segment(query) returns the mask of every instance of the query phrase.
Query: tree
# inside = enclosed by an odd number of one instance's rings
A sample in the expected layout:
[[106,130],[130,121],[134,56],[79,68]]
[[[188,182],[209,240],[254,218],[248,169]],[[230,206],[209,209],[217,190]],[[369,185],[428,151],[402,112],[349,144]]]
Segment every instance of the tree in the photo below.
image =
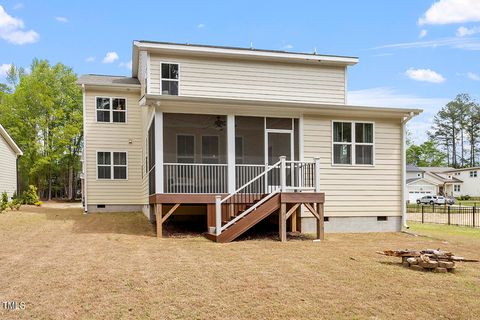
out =
[[71,69],[60,63],[52,66],[45,60],[39,60],[35,59],[31,66],[31,74],[26,74],[23,70],[12,67],[7,77],[7,81],[11,88],[11,93],[4,96],[0,105],[0,122],[3,123],[23,150],[24,154],[19,161],[20,181],[23,188],[31,183],[37,186],[41,195],[45,198],[51,199],[53,190],[62,185],[69,185],[68,197],[73,198],[75,194],[73,189],[80,164],[79,155],[81,151],[83,137],[82,130],[82,114],[81,91],[76,84],[76,76]]
[[475,102],[471,102],[470,107],[468,111],[466,119],[465,128],[468,140],[470,150],[469,165],[472,167],[476,165],[476,156],[477,146],[480,141],[480,105]]
[[407,163],[413,165],[420,167],[437,167],[445,165],[446,154],[436,148],[435,142],[430,140],[420,145],[411,144],[406,151]]

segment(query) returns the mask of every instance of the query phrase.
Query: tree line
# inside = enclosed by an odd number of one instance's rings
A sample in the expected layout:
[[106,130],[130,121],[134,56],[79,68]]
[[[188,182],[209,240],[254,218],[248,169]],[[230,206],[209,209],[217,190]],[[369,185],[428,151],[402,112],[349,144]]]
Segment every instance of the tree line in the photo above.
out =
[[407,163],[418,166],[450,166],[455,168],[472,167],[480,165],[480,104],[471,98],[468,94],[463,93],[456,96],[456,98],[448,103],[435,115],[431,129],[428,133],[428,141],[416,146],[409,138],[407,142],[408,146],[407,153]]
[[42,199],[63,198],[74,199],[78,191],[78,184],[81,167],[80,156],[83,144],[82,111],[82,94],[80,89],[76,84],[77,78],[72,69],[60,63],[51,66],[48,61],[35,59],[32,63],[29,72],[12,65],[6,77],[6,83],[0,83],[0,122],[6,129],[25,154],[20,157],[18,163],[20,192],[27,190],[30,184],[36,186]]

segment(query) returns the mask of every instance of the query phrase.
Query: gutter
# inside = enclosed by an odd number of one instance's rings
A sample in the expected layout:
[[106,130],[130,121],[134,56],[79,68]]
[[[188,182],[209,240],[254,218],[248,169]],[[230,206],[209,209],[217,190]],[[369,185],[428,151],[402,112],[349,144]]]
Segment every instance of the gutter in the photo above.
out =
[[82,84],[83,104],[83,140],[84,138],[83,147],[83,161],[82,165],[83,171],[83,183],[84,191],[83,189],[84,205],[84,214],[88,214],[88,199],[87,194],[88,186],[86,158],[87,141],[86,138],[87,134],[86,133],[86,88],[85,84]]
[[406,126],[407,122],[413,118],[416,114],[413,112],[411,112],[403,118],[401,122],[402,128],[402,168],[401,172],[402,186],[401,208],[402,212],[402,226],[407,229],[409,229],[409,226],[407,224],[406,205],[407,197],[406,172]]

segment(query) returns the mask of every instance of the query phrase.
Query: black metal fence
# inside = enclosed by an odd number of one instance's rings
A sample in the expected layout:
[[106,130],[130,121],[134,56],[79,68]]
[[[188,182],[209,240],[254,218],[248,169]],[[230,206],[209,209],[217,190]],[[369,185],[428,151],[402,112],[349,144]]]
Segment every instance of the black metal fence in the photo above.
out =
[[441,224],[474,227],[480,228],[480,208],[476,206],[438,205],[433,204],[431,205],[424,205],[421,204],[417,205],[407,205],[407,220],[416,222],[425,223]]

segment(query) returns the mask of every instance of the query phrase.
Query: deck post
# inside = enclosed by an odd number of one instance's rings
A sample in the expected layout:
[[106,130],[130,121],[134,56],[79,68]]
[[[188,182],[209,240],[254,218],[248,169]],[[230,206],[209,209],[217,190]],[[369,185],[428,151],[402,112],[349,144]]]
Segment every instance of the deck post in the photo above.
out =
[[162,238],[163,236],[163,232],[162,211],[162,204],[160,203],[156,203],[158,204],[155,204],[156,225],[157,231],[157,238]]
[[286,203],[281,203],[281,205],[279,215],[279,234],[280,240],[281,242],[285,242],[287,241],[286,228]]
[[280,159],[280,184],[281,192],[285,192],[286,190],[286,156],[281,156]]
[[215,198],[215,222],[216,220],[215,228],[215,232],[216,236],[219,236],[221,233],[222,221],[221,202],[221,197],[220,195],[216,195]]
[[227,168],[228,172],[227,176],[228,182],[227,187],[228,193],[234,193],[236,189],[236,179],[235,156],[235,116],[230,114],[227,117],[227,162],[228,166]]
[[322,203],[317,203],[316,207],[317,211],[319,217],[317,223],[317,239],[322,240],[324,240],[324,204]]
[[315,192],[320,192],[320,159],[319,157],[315,157],[314,160],[314,169],[315,175],[314,173],[315,185]]

